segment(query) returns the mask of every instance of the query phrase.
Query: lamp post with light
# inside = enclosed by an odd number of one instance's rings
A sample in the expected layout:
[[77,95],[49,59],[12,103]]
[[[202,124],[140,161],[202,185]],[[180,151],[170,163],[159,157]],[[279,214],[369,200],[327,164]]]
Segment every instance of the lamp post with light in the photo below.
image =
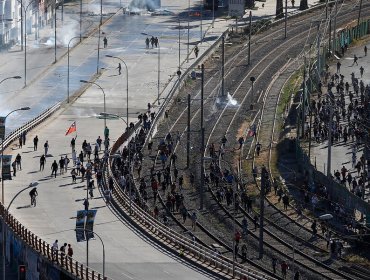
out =
[[[94,82],[84,80],[80,80],[81,83],[90,84],[96,85],[102,92],[104,97],[104,112],[106,112],[106,96],[103,88],[98,84]],[[106,127],[106,118],[104,118],[104,130]]]
[[125,66],[126,70],[126,115],[127,113],[126,120],[126,125],[128,128],[129,120],[129,85],[128,87],[129,82],[128,69],[127,65],[124,60],[119,57],[110,55],[106,55],[106,57],[113,58],[120,60]]

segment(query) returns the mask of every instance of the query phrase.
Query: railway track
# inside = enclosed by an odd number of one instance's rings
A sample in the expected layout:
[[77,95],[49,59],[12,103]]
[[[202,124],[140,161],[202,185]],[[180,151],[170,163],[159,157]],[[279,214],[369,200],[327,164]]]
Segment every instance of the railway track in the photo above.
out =
[[[248,116],[252,119],[253,113],[260,114],[263,118],[262,124],[270,123],[276,112],[272,109],[276,107],[278,96],[270,92],[273,87],[281,88],[284,79],[280,79],[281,65],[290,61],[287,56],[294,57],[300,54],[302,47],[298,47],[294,49],[294,45],[304,44],[308,43],[304,36],[311,31],[297,25],[288,31],[288,39],[282,42],[277,48],[267,42],[259,41],[263,38],[272,40],[281,33],[280,29],[274,28],[265,34],[256,36],[256,42],[263,42],[251,51],[253,56],[264,57],[260,60],[252,59],[252,65],[247,66],[243,59],[244,49],[232,51],[226,54],[227,59],[225,83],[231,94],[231,98],[237,102],[240,106],[224,106],[220,113],[215,101],[218,97],[220,69],[218,62],[215,67],[206,63],[207,73],[209,77],[205,82],[204,92],[205,96],[206,126],[214,128],[207,134],[207,143],[218,142],[223,134],[235,135],[235,129],[229,129],[234,123],[241,123],[245,116],[240,114],[255,102],[257,109]],[[354,279],[354,278],[329,267],[303,253],[306,249],[322,253],[326,251],[321,247],[310,244],[307,240],[307,230],[294,222],[294,226],[299,228],[300,233],[297,240],[305,246],[297,259],[298,264],[316,275],[317,279]],[[225,256],[232,257],[230,238],[226,238],[218,227],[208,230],[209,224],[199,220],[195,231],[189,228],[189,223],[182,224],[178,214],[171,215],[174,224],[170,227],[176,227],[177,231],[185,233],[195,237],[196,241],[209,247],[215,242],[223,247]],[[269,235],[267,243],[273,254],[282,254],[281,250],[290,251],[289,241],[284,241],[281,236],[289,237],[292,242],[292,235],[283,230],[282,226],[270,219],[266,228],[265,232],[275,231],[281,233],[274,235]],[[170,119],[164,121],[162,131],[177,132],[183,135],[187,128],[187,110],[186,105],[184,110],[170,110]],[[199,96],[200,92],[194,89],[191,114],[192,132],[199,131],[200,127],[194,123],[199,119],[200,105]],[[223,215],[226,229],[230,226],[230,217],[235,216],[233,212],[218,204],[214,201],[209,203],[210,211],[217,212],[218,218]],[[192,201],[186,206],[189,212],[196,211],[194,204],[197,200],[197,191],[189,189],[186,193],[191,195],[185,199]],[[146,166],[153,170],[160,170],[161,167],[157,156]],[[255,83],[256,89],[253,96],[247,79],[253,75],[258,76]],[[174,149],[179,156],[184,158],[183,143],[179,142]],[[338,24],[347,21],[350,14],[347,9],[342,17],[338,16]],[[196,135],[192,134],[193,151],[198,148]],[[249,263],[263,270],[271,271],[257,262]],[[202,216],[207,216],[211,222],[218,220],[210,214],[202,212]],[[166,209],[164,199],[158,194],[162,209]],[[266,81],[270,77],[276,83],[270,83],[271,87],[266,88]],[[265,140],[270,137],[266,128],[266,135],[262,135]],[[296,64],[291,70],[287,63],[288,72],[297,69]],[[243,215],[237,218],[248,217],[247,213],[240,211]],[[199,156],[193,158],[193,163],[199,162]],[[288,253],[284,253],[283,258],[291,259]],[[149,202],[153,208],[155,204],[150,197]],[[181,101],[184,95],[180,94],[177,100]],[[247,72],[241,76],[240,71]],[[229,239],[229,243],[222,240]],[[170,166],[172,172],[174,167]],[[251,148],[253,143],[249,143]]]

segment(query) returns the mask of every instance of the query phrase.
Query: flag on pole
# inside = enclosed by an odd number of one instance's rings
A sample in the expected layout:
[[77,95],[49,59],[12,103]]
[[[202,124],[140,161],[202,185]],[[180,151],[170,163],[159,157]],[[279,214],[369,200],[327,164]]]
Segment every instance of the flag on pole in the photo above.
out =
[[71,133],[76,132],[76,122],[73,122],[72,124],[67,131],[65,135],[66,136]]

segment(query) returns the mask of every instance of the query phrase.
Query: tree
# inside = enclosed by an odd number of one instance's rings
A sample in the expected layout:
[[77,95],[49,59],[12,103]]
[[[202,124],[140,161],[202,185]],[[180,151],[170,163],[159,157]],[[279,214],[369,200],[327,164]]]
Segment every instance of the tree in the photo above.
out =
[[300,10],[304,10],[308,9],[308,1],[306,0],[301,0],[300,3],[299,11]]
[[284,17],[283,6],[283,0],[277,0],[276,3],[276,18],[280,18]]

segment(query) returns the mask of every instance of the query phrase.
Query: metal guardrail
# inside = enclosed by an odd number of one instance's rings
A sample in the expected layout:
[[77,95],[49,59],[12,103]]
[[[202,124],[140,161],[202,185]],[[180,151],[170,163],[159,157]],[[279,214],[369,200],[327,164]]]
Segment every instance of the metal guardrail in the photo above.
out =
[[[14,141],[23,133],[31,130],[41,123],[43,122],[54,113],[54,112],[60,108],[61,103],[59,102],[47,109],[38,116],[31,120],[27,122],[27,123],[13,131],[4,139],[4,150]],[[1,151],[1,146],[0,148],[0,153]]]
[[34,250],[39,254],[58,267],[61,271],[65,272],[70,275],[75,279],[86,280],[113,280],[107,277],[103,278],[102,274],[88,267],[74,259],[69,257],[64,253],[58,250],[53,250],[51,245],[47,243],[39,237],[26,228],[11,214],[7,211],[4,205],[0,204],[0,214],[5,220],[6,225],[12,230],[15,235],[25,242],[28,246]]

